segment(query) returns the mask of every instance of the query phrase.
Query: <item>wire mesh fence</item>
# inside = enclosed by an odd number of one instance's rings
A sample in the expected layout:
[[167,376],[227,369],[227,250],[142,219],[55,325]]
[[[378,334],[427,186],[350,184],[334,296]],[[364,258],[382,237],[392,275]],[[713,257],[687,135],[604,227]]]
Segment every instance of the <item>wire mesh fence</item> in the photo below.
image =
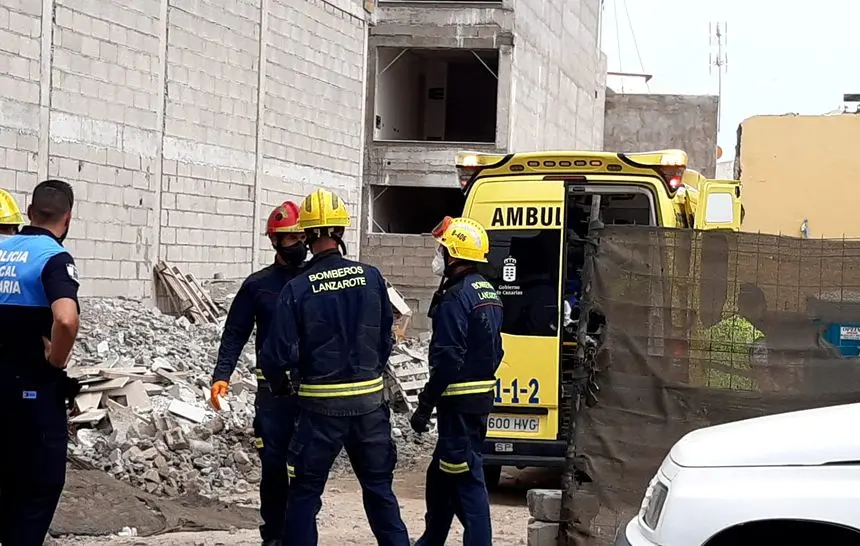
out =
[[582,474],[587,477],[574,494],[573,544],[614,545],[615,530],[636,515],[645,488],[673,444],[685,434],[697,428],[767,414],[860,401],[860,240],[816,240],[747,233],[707,232],[624,226],[602,228],[593,233],[596,246],[592,266],[593,311],[604,315],[608,330],[594,364],[600,391],[600,402],[577,415],[576,443]]

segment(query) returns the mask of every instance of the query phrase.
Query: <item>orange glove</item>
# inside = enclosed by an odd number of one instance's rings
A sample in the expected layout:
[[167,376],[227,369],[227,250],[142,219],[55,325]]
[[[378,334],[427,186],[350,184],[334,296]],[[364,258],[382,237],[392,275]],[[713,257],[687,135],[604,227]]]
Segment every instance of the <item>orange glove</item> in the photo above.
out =
[[229,383],[223,380],[219,380],[214,383],[211,387],[210,392],[210,401],[212,405],[216,410],[220,411],[221,409],[219,397],[225,396],[228,392],[229,388]]

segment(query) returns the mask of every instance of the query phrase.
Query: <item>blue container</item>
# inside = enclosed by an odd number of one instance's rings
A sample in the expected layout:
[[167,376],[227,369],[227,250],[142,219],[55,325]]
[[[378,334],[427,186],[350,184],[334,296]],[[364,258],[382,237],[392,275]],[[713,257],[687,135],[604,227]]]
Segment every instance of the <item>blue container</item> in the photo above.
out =
[[838,324],[834,323],[829,325],[823,335],[824,339],[839,349],[840,353],[846,357],[856,357],[860,356],[860,323],[852,323]]

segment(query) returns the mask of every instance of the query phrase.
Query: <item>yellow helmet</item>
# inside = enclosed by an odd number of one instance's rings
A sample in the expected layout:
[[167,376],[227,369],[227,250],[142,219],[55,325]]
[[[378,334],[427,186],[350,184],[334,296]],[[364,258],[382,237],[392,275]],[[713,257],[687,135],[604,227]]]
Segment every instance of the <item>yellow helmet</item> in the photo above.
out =
[[489,250],[489,240],[485,228],[478,222],[472,219],[463,217],[453,218],[447,216],[432,230],[432,235],[436,241],[446,249],[452,258],[475,262],[486,263]]
[[323,189],[319,189],[307,196],[303,202],[299,214],[299,226],[305,230],[320,228],[339,227],[347,227],[351,226],[350,215],[345,203],[333,192]]
[[12,195],[4,190],[0,189],[0,225],[19,225],[24,224],[24,219],[16,202]]

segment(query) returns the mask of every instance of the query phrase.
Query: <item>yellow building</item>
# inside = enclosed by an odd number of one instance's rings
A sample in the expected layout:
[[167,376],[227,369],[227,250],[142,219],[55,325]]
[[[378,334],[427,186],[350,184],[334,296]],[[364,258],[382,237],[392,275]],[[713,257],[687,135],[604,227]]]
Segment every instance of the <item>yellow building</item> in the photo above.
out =
[[860,144],[860,114],[806,116],[794,115],[752,117],[742,122],[739,131],[739,147],[738,154],[745,212],[743,231],[802,237],[805,219],[810,238],[860,238]]

